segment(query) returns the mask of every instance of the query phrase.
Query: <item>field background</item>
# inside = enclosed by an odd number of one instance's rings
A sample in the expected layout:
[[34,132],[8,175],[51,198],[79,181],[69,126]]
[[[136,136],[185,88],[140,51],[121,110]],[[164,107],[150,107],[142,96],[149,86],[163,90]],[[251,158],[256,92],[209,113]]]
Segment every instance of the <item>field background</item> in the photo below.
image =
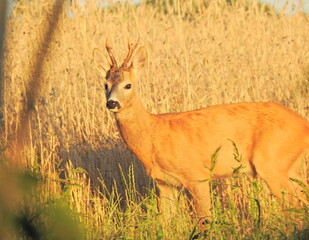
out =
[[[289,107],[309,120],[309,18],[301,13],[290,16],[275,12],[268,6],[245,0],[233,1],[214,0],[168,1],[159,0],[141,4],[137,6],[123,3],[114,4],[110,1],[110,7],[100,8],[96,0],[87,0],[86,5],[73,1],[65,3],[53,40],[48,49],[31,125],[30,137],[27,142],[26,155],[18,164],[24,170],[17,174],[28,186],[12,185],[19,189],[14,201],[5,198],[13,193],[4,186],[7,180],[2,179],[3,210],[8,219],[15,218],[9,228],[4,225],[3,236],[10,236],[14,239],[41,239],[31,237],[31,228],[38,235],[50,239],[189,239],[195,235],[195,239],[301,239],[308,231],[297,231],[295,226],[299,224],[299,216],[303,219],[304,230],[308,224],[307,208],[292,214],[295,221],[283,221],[277,203],[270,196],[266,185],[258,181],[247,180],[245,175],[222,181],[212,195],[218,223],[210,226],[206,235],[194,228],[197,220],[189,216],[187,202],[179,201],[179,214],[169,229],[163,229],[159,222],[154,184],[134,155],[127,150],[116,127],[113,115],[105,109],[104,78],[100,66],[107,66],[107,55],[104,47],[107,36],[120,62],[127,53],[127,38],[134,42],[139,36],[148,53],[148,63],[141,75],[140,92],[143,101],[149,112],[158,113],[185,111],[222,103],[261,101],[274,101]],[[16,137],[20,124],[20,116],[30,76],[33,71],[43,32],[46,27],[46,15],[51,12],[52,1],[37,0],[33,1],[18,1],[7,23],[5,63],[6,95],[6,129],[4,138],[8,145]],[[308,167],[306,161],[301,170],[308,180]],[[68,220],[57,224],[60,217]],[[11,181],[8,173],[2,173]],[[64,225],[66,230],[67,237],[63,231]]]

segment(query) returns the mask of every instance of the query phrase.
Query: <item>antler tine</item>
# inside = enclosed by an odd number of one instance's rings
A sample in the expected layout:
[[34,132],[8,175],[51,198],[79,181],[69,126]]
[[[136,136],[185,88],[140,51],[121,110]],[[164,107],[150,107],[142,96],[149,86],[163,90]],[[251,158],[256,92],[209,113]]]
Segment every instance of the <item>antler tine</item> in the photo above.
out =
[[108,38],[106,40],[106,48],[110,58],[112,62],[111,68],[118,68],[117,62],[112,51],[112,48],[109,43]]
[[130,44],[129,38],[128,41],[128,48],[129,50],[127,55],[124,61],[121,66],[121,68],[124,68],[125,69],[129,67],[127,65],[131,58],[134,52],[134,51],[137,47],[139,43],[140,37],[139,37],[137,41],[134,45],[132,44]]

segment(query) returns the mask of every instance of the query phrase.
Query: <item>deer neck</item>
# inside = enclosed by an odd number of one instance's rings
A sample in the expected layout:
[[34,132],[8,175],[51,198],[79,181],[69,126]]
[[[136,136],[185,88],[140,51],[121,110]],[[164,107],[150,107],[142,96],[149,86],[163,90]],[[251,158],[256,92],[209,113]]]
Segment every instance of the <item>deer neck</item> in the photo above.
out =
[[142,162],[147,169],[151,168],[151,159],[149,159],[149,151],[151,151],[152,145],[152,132],[154,131],[155,121],[155,116],[147,111],[138,97],[137,97],[135,101],[128,107],[120,112],[115,114],[116,119],[118,127],[122,136],[128,147]]

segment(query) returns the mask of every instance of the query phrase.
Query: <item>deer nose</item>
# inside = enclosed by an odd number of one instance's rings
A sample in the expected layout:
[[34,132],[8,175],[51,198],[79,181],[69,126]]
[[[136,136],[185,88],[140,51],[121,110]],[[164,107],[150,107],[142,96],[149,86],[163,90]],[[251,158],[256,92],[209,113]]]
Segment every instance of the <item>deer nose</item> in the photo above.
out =
[[115,108],[119,109],[120,107],[120,105],[118,101],[110,100],[108,100],[106,105],[108,109],[115,109]]

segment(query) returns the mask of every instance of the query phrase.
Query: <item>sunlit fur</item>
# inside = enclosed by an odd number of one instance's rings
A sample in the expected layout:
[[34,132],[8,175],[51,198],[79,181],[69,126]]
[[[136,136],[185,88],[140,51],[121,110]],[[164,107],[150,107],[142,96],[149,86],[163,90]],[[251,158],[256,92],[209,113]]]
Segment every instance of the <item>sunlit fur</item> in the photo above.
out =
[[[161,114],[156,115],[148,112],[144,107],[137,91],[137,73],[144,65],[146,58],[146,52],[144,48],[140,48],[133,58],[131,67],[117,76],[109,73],[106,80],[108,84],[107,95],[107,101],[111,97],[120,104],[121,108],[115,111],[116,120],[122,136],[128,147],[139,159],[145,167],[149,175],[156,180],[160,193],[160,208],[168,219],[174,187],[184,187],[192,194],[195,208],[199,216],[210,216],[210,203],[209,180],[211,176],[215,178],[230,176],[235,168],[239,167],[240,163],[234,158],[235,144],[241,156],[243,171],[253,176],[259,175],[267,184],[274,195],[280,199],[283,190],[295,195],[300,199],[304,200],[297,184],[292,184],[291,178],[303,180],[297,170],[303,153],[309,148],[309,123],[303,117],[283,106],[275,103],[240,103],[219,105],[188,112]],[[219,149],[215,162],[214,167],[211,171],[211,157]],[[132,83],[132,88],[128,93],[123,84]]]

